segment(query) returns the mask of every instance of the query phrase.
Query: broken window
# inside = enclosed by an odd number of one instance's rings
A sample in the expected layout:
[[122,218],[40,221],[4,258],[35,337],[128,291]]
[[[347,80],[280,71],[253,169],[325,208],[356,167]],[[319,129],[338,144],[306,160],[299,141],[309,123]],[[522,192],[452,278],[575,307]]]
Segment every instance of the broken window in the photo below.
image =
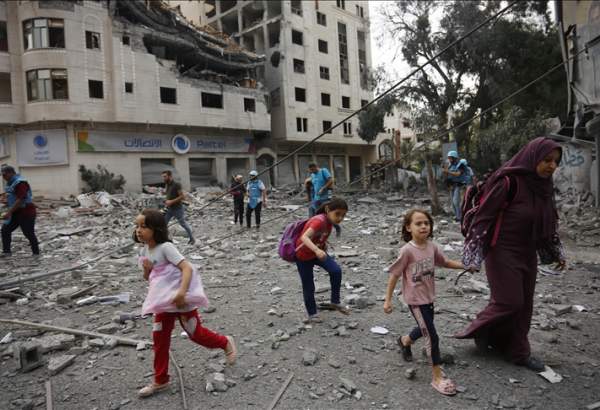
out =
[[278,21],[274,23],[272,23],[267,25],[267,28],[269,40],[269,47],[274,47],[278,45],[280,41],[280,22]]
[[346,96],[342,96],[342,108],[350,109],[350,97]]
[[345,9],[345,0],[337,0],[336,3],[337,7],[340,8]]
[[298,117],[296,118],[297,122],[297,131],[300,132],[304,132],[304,133],[308,131],[307,120],[307,118],[302,118]]
[[300,0],[292,0],[291,3],[291,9],[292,13],[298,15],[298,16],[302,16],[302,5]]
[[100,49],[100,33],[92,32],[87,30],[85,34],[86,38],[86,48],[89,49]]
[[358,17],[364,18],[364,8],[362,6],[356,5],[356,13]]
[[201,94],[202,106],[205,107],[212,108],[223,109],[223,97],[221,94],[217,94],[209,93],[202,92]]
[[177,104],[177,92],[176,88],[162,87],[160,87],[160,99],[161,103],[166,104]]
[[198,187],[215,185],[217,184],[217,180],[215,168],[215,162],[213,158],[190,158],[189,162],[190,184],[192,189]]
[[216,13],[216,9],[215,0],[205,0],[204,5],[204,12],[207,18],[215,17]]
[[403,127],[409,129],[411,128],[411,125],[410,120],[406,119],[403,119]]
[[363,107],[367,105],[368,104],[368,100],[362,100],[361,98],[361,107]]
[[92,98],[103,99],[103,83],[102,81],[92,80],[88,80],[89,97]]
[[320,78],[322,79],[329,80],[330,78],[329,68],[324,66],[320,66],[319,68],[320,74]]
[[5,72],[0,74],[0,103],[5,104],[11,104],[12,102],[11,78],[10,73]]
[[245,175],[249,167],[249,163],[248,158],[226,158],[226,163],[227,175],[235,175],[240,174]]
[[324,121],[322,122],[323,128],[323,133],[331,134],[333,132],[329,129],[332,127],[332,122],[330,121]]
[[351,122],[348,121],[343,123],[344,135],[347,136],[351,136],[352,132],[352,126]]
[[281,104],[281,93],[280,88],[277,88],[270,93],[271,105],[273,107],[279,107]]
[[329,106],[331,105],[330,100],[330,94],[326,93],[321,93],[321,104],[325,106]]
[[130,36],[128,35],[123,35],[122,38],[122,44],[128,46],[130,45]]
[[338,22],[338,32],[339,50],[340,66],[340,70],[341,82],[345,84],[349,84],[348,54],[346,25],[342,23]]
[[318,46],[319,52],[321,52],[327,54],[328,52],[328,42],[320,39],[318,41]]
[[299,45],[303,45],[303,33],[299,31],[295,30],[292,30],[292,43],[295,44]]
[[0,21],[0,51],[8,51],[7,31],[6,22],[7,21]]
[[359,66],[360,80],[360,84],[361,88],[366,89],[368,88],[368,71],[367,67],[366,46],[366,41],[365,32],[358,30],[357,32],[358,54]]
[[306,91],[304,88],[296,87],[295,88],[295,100],[301,102],[306,102]]
[[327,26],[326,17],[326,15],[318,11],[316,12],[317,22],[318,24],[323,26]]
[[131,82],[125,82],[124,88],[125,86],[125,92],[128,93],[133,93],[133,83]]
[[40,69],[38,70],[31,70],[26,72],[27,85],[28,101],[66,100],[68,97],[67,70],[63,69]]
[[39,18],[37,19],[31,19],[23,22],[24,46],[25,50],[28,50],[38,48],[65,48],[64,29],[64,20],[60,19],[53,19]]
[[256,104],[255,99],[251,98],[244,98],[244,111],[247,112],[256,112]]
[[304,74],[305,72],[305,64],[303,60],[297,59],[293,59],[294,71],[295,72]]

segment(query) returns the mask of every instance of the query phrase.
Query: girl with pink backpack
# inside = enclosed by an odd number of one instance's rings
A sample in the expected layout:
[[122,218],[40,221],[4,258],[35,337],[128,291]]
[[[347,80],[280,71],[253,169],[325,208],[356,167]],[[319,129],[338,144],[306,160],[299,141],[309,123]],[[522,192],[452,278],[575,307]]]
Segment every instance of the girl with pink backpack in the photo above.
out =
[[140,253],[140,263],[143,270],[143,278],[149,281],[148,293],[142,307],[142,315],[153,313],[154,317],[153,323],[154,381],[139,391],[139,397],[148,397],[169,387],[168,365],[171,336],[175,321],[177,318],[191,340],[200,345],[212,349],[219,348],[224,350],[227,363],[231,365],[235,362],[237,350],[232,337],[221,335],[202,326],[197,307],[208,306],[208,300],[204,292],[201,279],[195,268],[184,258],[169,240],[167,224],[163,215],[157,210],[145,209],[136,218],[136,228],[133,235],[135,241],[145,244]]

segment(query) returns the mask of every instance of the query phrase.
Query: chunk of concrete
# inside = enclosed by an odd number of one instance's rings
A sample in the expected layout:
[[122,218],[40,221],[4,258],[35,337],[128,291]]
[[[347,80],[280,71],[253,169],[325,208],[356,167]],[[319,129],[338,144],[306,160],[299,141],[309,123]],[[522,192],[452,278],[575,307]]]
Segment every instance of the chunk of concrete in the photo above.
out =
[[15,356],[17,360],[17,364],[18,368],[24,372],[28,372],[42,365],[43,364],[42,349],[39,343],[31,342],[26,342],[16,346]]
[[58,357],[51,358],[48,364],[48,369],[51,375],[57,374],[70,365],[75,361],[76,355],[62,355]]

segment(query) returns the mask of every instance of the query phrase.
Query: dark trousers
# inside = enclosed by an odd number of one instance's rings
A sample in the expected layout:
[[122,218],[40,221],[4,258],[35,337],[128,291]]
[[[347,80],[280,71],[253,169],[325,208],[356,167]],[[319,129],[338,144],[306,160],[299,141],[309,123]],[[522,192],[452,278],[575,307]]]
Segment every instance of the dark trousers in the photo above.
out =
[[428,304],[426,305],[409,305],[410,310],[418,325],[410,332],[409,337],[413,342],[422,337],[426,338],[426,349],[432,365],[441,365],[441,358],[439,346],[439,339],[434,324],[434,304]]
[[29,241],[33,255],[39,254],[39,243],[34,231],[35,227],[35,217],[22,217],[18,212],[12,215],[11,221],[7,224],[2,224],[1,232],[2,244],[4,253],[11,253],[12,232],[20,227],[24,235]]
[[308,261],[296,261],[296,263],[302,283],[303,296],[306,309],[309,315],[315,315],[317,312],[317,308],[314,295],[315,291],[314,278],[314,266],[316,265],[321,267],[329,273],[331,289],[331,303],[336,304],[340,304],[340,292],[342,276],[342,272],[341,268],[332,257],[328,256],[323,262],[316,258]]
[[260,227],[261,220],[261,216],[262,202],[259,202],[253,210],[249,205],[248,207],[247,205],[246,212],[246,217],[247,227],[250,228],[251,226],[251,219],[252,213],[254,210],[255,214],[255,218],[256,226]]
[[238,197],[234,197],[234,202],[233,200],[234,208],[234,223],[237,223],[239,218],[239,221],[240,225],[243,225],[244,209],[244,200],[243,196]]

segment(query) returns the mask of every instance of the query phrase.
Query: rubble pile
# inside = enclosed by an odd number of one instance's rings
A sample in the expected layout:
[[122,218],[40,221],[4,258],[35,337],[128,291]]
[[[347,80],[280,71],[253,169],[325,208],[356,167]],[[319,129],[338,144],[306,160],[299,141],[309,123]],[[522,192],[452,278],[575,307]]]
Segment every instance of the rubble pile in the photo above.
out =
[[[174,331],[171,346],[185,381],[184,388],[190,407],[259,408],[279,397],[279,408],[398,408],[409,402],[414,408],[580,408],[599,402],[597,383],[600,349],[595,340],[600,333],[600,257],[590,243],[600,243],[597,214],[589,208],[567,212],[568,224],[563,223],[570,268],[560,275],[550,266],[540,267],[530,338],[533,350],[550,365],[552,372],[541,376],[493,357],[479,356],[471,342],[451,339],[486,304],[490,297],[485,272],[463,275],[455,286],[458,271],[437,269],[436,326],[440,335],[445,372],[457,382],[459,394],[448,401],[429,387],[430,368],[426,357],[416,354],[413,363],[402,362],[396,339],[416,325],[398,293],[393,314],[385,315],[382,308],[387,280],[387,269],[401,248],[401,217],[410,207],[422,207],[428,202],[426,194],[348,194],[350,208],[339,238],[332,234],[329,248],[343,269],[342,299],[350,307],[351,315],[322,309],[323,323],[303,323],[304,312],[300,282],[296,267],[278,258],[277,247],[283,227],[293,220],[307,217],[302,196],[281,191],[271,197],[262,219],[280,218],[250,231],[233,225],[232,206],[228,196],[206,207],[214,192],[193,192],[188,203],[188,219],[198,237],[197,245],[187,245],[185,233],[177,224],[170,228],[175,245],[200,272],[211,305],[200,312],[206,326],[236,338],[240,355],[235,367],[226,367],[223,352],[196,347],[178,325]],[[37,230],[42,244],[42,257],[31,260],[26,241],[19,232],[14,234],[14,256],[0,263],[0,318],[44,324],[44,329],[0,322],[0,390],[7,409],[40,407],[49,401],[44,384],[51,381],[54,408],[179,409],[181,387],[171,364],[171,390],[140,402],[135,392],[152,378],[151,318],[139,314],[147,286],[137,265],[137,248],[130,246],[135,216],[140,208],[162,203],[159,191],[137,195],[96,194],[78,198],[79,205],[62,203],[38,218]],[[435,240],[450,258],[459,259],[463,241],[458,225],[447,216],[435,217]],[[329,303],[330,277],[318,268],[315,273],[317,303]],[[31,275],[76,266],[117,248],[115,253],[77,269],[29,281]],[[71,210],[67,215],[57,215],[61,205]],[[6,288],[3,282],[23,280]],[[423,346],[417,342],[414,353]]]

